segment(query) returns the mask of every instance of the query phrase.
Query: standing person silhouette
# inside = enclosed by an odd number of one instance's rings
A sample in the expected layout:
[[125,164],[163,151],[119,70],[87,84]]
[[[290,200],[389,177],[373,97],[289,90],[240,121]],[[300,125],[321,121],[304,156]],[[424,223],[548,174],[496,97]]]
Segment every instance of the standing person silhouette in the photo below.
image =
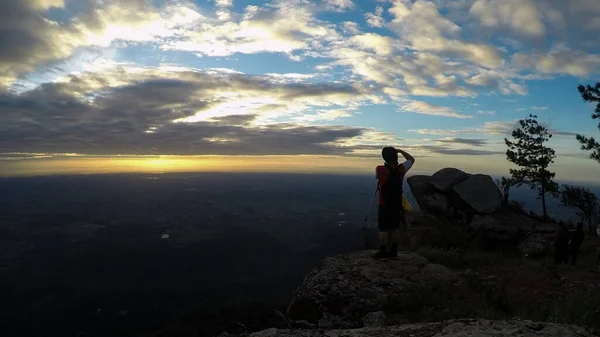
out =
[[[386,147],[382,149],[382,156],[385,163],[376,167],[376,178],[378,181],[379,199],[378,212],[378,223],[380,234],[380,249],[373,257],[380,259],[392,258],[393,259],[397,258],[397,252],[400,239],[400,229],[405,230],[407,226],[402,201],[404,177],[414,164],[415,160],[413,156],[402,150],[391,147]],[[402,154],[406,160],[401,165],[398,161],[398,153]]]
[[503,195],[504,199],[503,201],[505,206],[507,206],[509,201],[509,195],[510,187],[509,180],[505,180],[504,185]]
[[583,222],[580,221],[577,225],[576,229],[570,231],[569,252],[569,258],[567,262],[571,261],[570,262],[573,267],[576,263],[579,252],[582,244],[585,239],[585,234],[583,230]]

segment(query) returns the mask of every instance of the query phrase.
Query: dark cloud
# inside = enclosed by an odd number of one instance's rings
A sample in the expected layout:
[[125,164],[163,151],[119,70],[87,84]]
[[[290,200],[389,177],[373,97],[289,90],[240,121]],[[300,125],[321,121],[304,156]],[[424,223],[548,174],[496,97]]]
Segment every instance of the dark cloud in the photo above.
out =
[[451,155],[466,155],[475,156],[498,155],[502,155],[506,152],[498,151],[482,150],[472,149],[466,148],[468,149],[455,149],[448,147],[444,146],[426,145],[417,146],[419,149],[426,150],[436,154]]
[[0,88],[21,74],[35,69],[41,64],[69,56],[74,48],[77,47],[82,36],[71,25],[63,25],[46,19],[42,14],[52,5],[58,6],[62,5],[62,1],[56,0],[49,1],[35,0],[0,0]]
[[[240,115],[233,112],[229,115],[192,123],[173,121],[206,111],[226,99],[219,95],[224,89],[246,97],[254,95],[268,95],[286,104],[294,104],[294,100],[338,98],[343,94],[350,100],[360,93],[354,87],[323,84],[309,85],[274,84],[263,78],[238,75],[211,74],[198,72],[163,72],[155,70],[133,75],[117,71],[101,77],[97,74],[71,76],[67,81],[44,84],[33,90],[21,94],[3,93],[0,97],[0,152],[21,153],[78,153],[91,155],[212,154],[348,154],[353,148],[339,147],[330,144],[361,136],[367,129],[336,126],[306,126],[284,123],[252,127],[256,114]],[[117,80],[118,85],[106,86]]]
[[572,137],[574,137],[578,134],[576,133],[564,131],[560,131],[552,129],[548,131],[550,132],[549,133],[554,136]]
[[231,115],[220,117],[213,118],[210,120],[221,124],[239,126],[246,126],[248,125],[255,120],[256,120],[257,116],[256,114],[250,114],[248,115]]
[[479,139],[459,138],[445,138],[443,139],[442,139],[434,140],[439,143],[454,144],[461,144],[475,146],[480,147],[485,145],[489,142],[485,139]]

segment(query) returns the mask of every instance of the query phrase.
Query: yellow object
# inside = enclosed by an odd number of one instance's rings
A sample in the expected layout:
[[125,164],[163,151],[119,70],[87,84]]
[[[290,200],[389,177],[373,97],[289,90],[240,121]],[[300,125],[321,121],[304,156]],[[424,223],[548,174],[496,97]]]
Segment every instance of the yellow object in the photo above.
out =
[[412,207],[408,200],[407,199],[404,193],[403,192],[402,199],[402,204],[405,212],[407,212],[407,213],[412,211]]

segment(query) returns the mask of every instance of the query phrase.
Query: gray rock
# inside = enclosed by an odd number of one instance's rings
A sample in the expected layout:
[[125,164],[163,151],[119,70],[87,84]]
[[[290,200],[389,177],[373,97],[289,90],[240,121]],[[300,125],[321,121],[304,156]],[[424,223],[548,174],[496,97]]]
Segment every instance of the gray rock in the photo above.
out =
[[445,192],[450,192],[454,186],[468,179],[471,175],[460,170],[455,168],[445,168],[438,171],[432,175],[432,179],[431,183],[438,191]]
[[[521,243],[521,247],[525,250],[532,253],[546,251],[539,242],[534,241],[526,242],[520,242],[534,233],[551,235],[555,234],[558,227],[556,224],[546,223],[509,208],[502,206],[502,194],[491,177],[487,175],[478,174],[474,175],[454,168],[444,168],[432,176],[418,175],[407,178],[408,183],[419,206],[422,215],[436,218],[440,222],[435,226],[456,225],[463,229],[476,230],[469,235],[471,243],[476,242],[484,248],[498,248],[507,246],[516,247]],[[418,220],[414,222],[415,227],[419,227]],[[446,227],[442,232],[446,231],[452,227]]]
[[466,336],[489,337],[495,336],[514,337],[590,337],[597,336],[597,331],[592,331],[578,326],[550,323],[545,323],[521,320],[502,320],[496,321],[468,319],[434,323],[412,324],[382,327],[367,327],[355,329],[331,330],[275,330],[271,329],[251,334],[250,337],[375,337],[462,337]]
[[453,189],[461,200],[479,213],[486,214],[492,214],[500,208],[502,204],[502,196],[497,186],[489,175],[476,174],[453,187]]
[[436,192],[432,185],[433,178],[431,176],[421,175],[414,175],[407,178],[407,182],[409,186],[414,197],[421,206],[421,200],[426,196],[431,193]]
[[304,320],[317,323],[319,327],[348,326],[358,327],[362,325],[362,318],[369,313],[383,310],[391,304],[395,306],[401,306],[409,296],[413,296],[414,290],[428,285],[447,286],[449,292],[456,288],[451,288],[462,286],[457,275],[445,267],[431,264],[424,258],[416,254],[404,252],[400,253],[397,260],[379,261],[372,258],[373,251],[364,251],[356,253],[341,255],[325,259],[321,264],[307,275],[303,282],[296,290],[288,310],[288,317],[292,320]]
[[488,215],[475,215],[472,220],[470,224],[471,227],[476,230],[480,230],[483,229],[488,232],[492,232],[498,234],[505,234],[511,237],[515,237],[521,234],[525,234],[521,226],[522,224],[510,221],[515,219],[504,219],[499,217]]
[[362,320],[365,327],[381,327],[385,326],[386,320],[386,316],[384,312],[383,311],[379,311],[377,312],[373,312],[366,315]]
[[553,247],[554,235],[543,234],[539,233],[534,233],[519,243],[519,249],[524,255],[534,257],[540,256],[544,256],[549,254],[553,251]]
[[430,215],[440,219],[447,219],[452,218],[454,213],[448,198],[444,195],[440,193],[433,193],[435,194],[428,195],[421,199],[421,201],[419,205],[423,214]]
[[420,175],[416,175],[407,178],[407,182],[416,201],[422,214],[446,219],[452,216],[452,212],[449,200],[447,196],[437,190],[432,184],[434,178],[429,176]]

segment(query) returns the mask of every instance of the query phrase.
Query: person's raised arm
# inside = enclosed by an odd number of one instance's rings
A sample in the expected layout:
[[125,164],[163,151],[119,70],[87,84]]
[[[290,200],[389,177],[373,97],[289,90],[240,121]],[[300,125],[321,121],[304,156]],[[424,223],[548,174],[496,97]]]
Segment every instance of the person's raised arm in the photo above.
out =
[[397,149],[397,152],[403,155],[406,160],[412,161],[413,165],[415,161],[415,158],[408,153],[400,149]]

